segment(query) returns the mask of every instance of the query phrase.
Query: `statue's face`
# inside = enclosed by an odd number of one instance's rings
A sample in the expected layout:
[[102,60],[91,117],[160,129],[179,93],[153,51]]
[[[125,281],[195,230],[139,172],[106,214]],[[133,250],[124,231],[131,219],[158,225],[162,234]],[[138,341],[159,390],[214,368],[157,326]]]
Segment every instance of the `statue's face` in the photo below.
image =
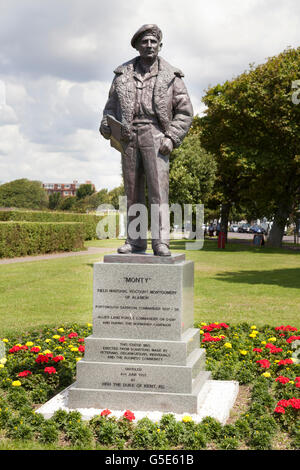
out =
[[154,36],[150,34],[145,34],[145,35],[141,37],[137,43],[136,49],[137,47],[137,49],[140,54],[141,58],[146,59],[155,59],[157,56],[160,49],[160,44],[157,38]]

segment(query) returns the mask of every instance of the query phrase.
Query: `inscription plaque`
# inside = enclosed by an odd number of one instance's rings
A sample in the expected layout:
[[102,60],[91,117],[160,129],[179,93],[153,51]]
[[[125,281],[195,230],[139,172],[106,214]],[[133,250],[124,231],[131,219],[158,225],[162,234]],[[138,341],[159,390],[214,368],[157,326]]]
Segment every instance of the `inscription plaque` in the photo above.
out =
[[93,360],[101,362],[129,362],[180,365],[185,365],[188,355],[196,348],[200,348],[200,335],[198,329],[190,328],[183,333],[181,341],[132,340],[109,338],[98,338],[93,335],[85,339],[85,359],[89,361]]
[[[192,293],[193,271],[193,262],[187,262],[174,265],[151,265],[104,263],[96,263],[94,269],[94,299],[93,328],[94,334],[103,337],[121,337],[143,339],[157,339],[180,340],[182,331],[193,326],[193,298]],[[183,275],[190,277],[190,285],[183,286]]]

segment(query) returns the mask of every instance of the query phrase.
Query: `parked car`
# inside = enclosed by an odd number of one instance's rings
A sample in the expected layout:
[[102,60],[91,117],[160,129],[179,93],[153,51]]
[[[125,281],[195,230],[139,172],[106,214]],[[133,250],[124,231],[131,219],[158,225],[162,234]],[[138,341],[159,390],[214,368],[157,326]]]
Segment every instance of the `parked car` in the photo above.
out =
[[250,233],[258,233],[267,234],[267,232],[262,226],[258,225],[252,225],[249,230],[250,230]]
[[235,224],[234,224],[230,226],[229,229],[230,232],[238,232],[238,230],[239,226]]
[[244,224],[243,224],[238,227],[238,232],[241,233],[249,233],[250,225],[251,224],[246,224],[248,223]]

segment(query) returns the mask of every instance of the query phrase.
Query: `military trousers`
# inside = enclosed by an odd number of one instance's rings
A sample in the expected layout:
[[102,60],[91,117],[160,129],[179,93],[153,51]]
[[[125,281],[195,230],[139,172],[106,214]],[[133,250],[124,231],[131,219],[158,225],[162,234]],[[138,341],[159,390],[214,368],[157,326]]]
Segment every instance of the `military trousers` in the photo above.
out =
[[[170,221],[168,200],[169,198],[169,156],[162,155],[159,150],[164,135],[159,128],[158,124],[152,122],[150,123],[143,123],[133,124],[133,130],[131,138],[122,156],[122,169],[127,200],[127,243],[131,244],[136,250],[146,250],[147,246],[147,236],[148,222],[151,221],[151,228],[152,246],[154,250],[157,245],[162,243],[169,246]],[[147,209],[142,215],[138,205],[142,205]],[[146,199],[149,201],[146,207]],[[145,189],[147,186],[147,194]]]

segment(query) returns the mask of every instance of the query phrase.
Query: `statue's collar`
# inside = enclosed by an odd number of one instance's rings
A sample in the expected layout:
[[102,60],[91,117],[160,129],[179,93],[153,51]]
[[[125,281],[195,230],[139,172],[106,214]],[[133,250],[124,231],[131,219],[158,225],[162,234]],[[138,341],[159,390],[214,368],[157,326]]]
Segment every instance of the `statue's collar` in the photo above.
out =
[[[181,77],[185,76],[184,75],[181,70],[178,69],[174,67],[167,62],[162,57],[158,56],[158,73],[162,72],[170,74],[170,76],[174,76],[175,75]],[[114,70],[114,73],[118,75],[120,74],[129,73],[133,73],[134,70],[139,59],[139,55],[133,59],[121,65]]]

